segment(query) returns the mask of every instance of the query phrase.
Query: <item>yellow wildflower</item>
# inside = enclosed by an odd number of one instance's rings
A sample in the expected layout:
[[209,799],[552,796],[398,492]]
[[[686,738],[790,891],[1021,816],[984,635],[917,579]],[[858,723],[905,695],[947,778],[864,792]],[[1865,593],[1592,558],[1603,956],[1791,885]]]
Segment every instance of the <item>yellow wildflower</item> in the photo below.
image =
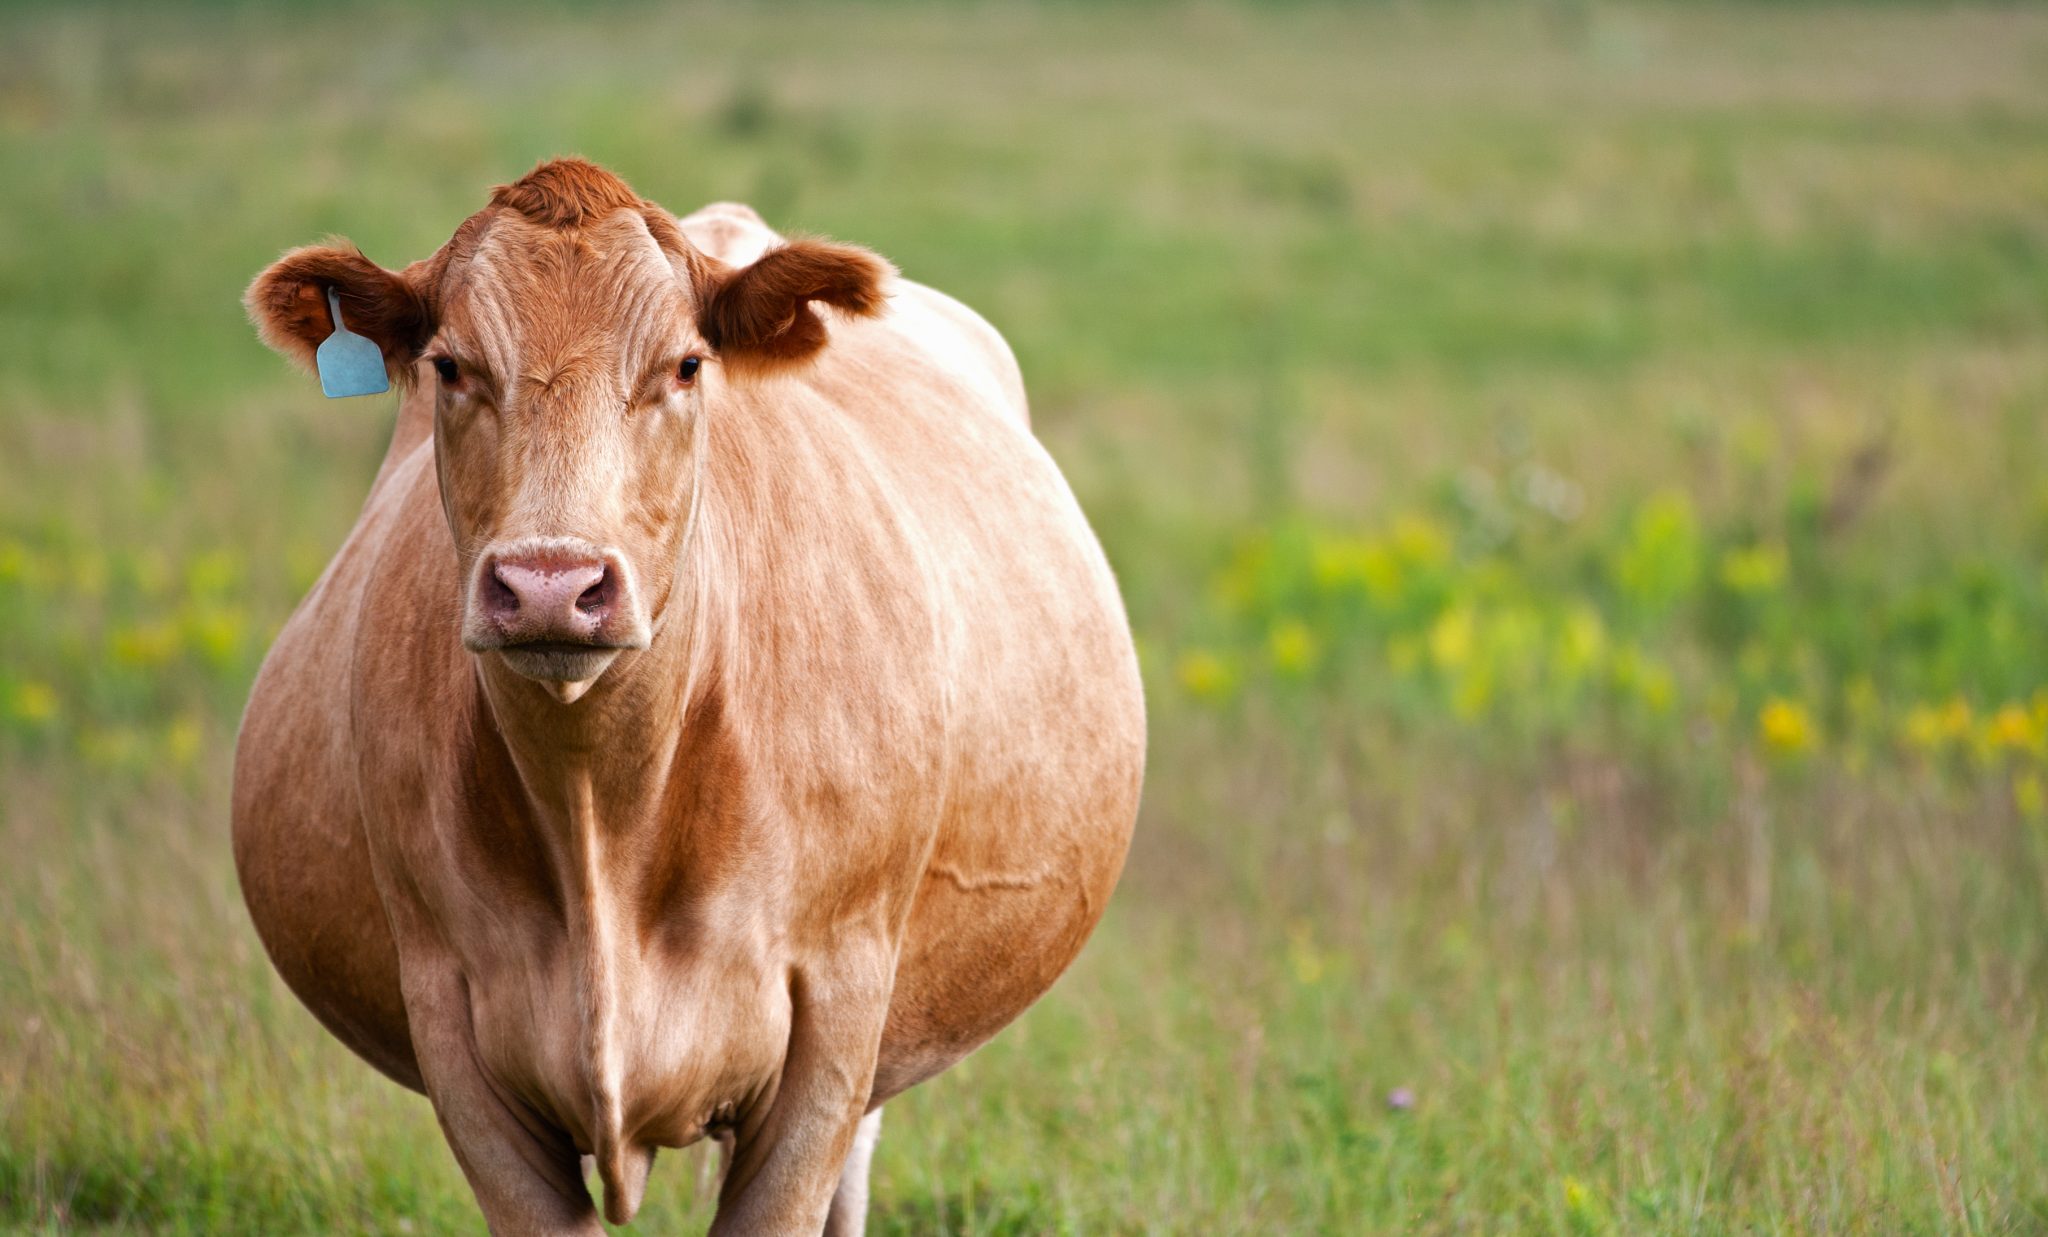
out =
[[1590,671],[1600,662],[1606,648],[1606,631],[1599,613],[1589,605],[1581,604],[1573,607],[1566,617],[1559,638],[1556,661],[1567,679],[1575,679]]
[[1429,630],[1428,643],[1431,658],[1439,669],[1455,669],[1469,662],[1473,653],[1476,622],[1470,606],[1460,604],[1445,610]]
[[1576,1176],[1566,1175],[1561,1181],[1561,1192],[1566,1216],[1575,1232],[1597,1232],[1606,1228],[1606,1218],[1598,1198],[1590,1186]]
[[1331,536],[1322,536],[1313,541],[1310,551],[1310,572],[1316,585],[1323,593],[1335,593],[1367,578],[1368,569],[1366,564],[1374,549],[1371,544],[1359,538]]
[[25,579],[29,572],[29,552],[26,546],[16,540],[0,541],[0,583],[8,583]]
[[1373,543],[1365,546],[1358,563],[1359,574],[1372,600],[1383,607],[1391,606],[1402,598],[1406,582],[1405,573],[1400,561],[1394,553],[1381,544]]
[[2038,820],[2043,817],[2044,809],[2048,809],[2048,791],[2044,791],[2043,781],[2040,774],[2030,771],[2015,777],[2012,787],[2015,805],[2022,816],[2030,820]]
[[1203,649],[1191,649],[1183,654],[1177,665],[1177,676],[1183,687],[1195,698],[1218,702],[1228,697],[1235,687],[1236,676],[1229,664],[1219,654]]
[[1652,713],[1663,714],[1671,708],[1675,692],[1673,678],[1665,667],[1655,661],[1645,660],[1638,665],[1634,680],[1638,697]]
[[202,604],[189,607],[182,616],[184,628],[191,642],[210,661],[219,667],[231,664],[241,643],[246,623],[243,613],[239,608]]
[[1659,608],[1673,604],[1689,590],[1698,576],[1700,546],[1697,520],[1689,499],[1683,494],[1672,490],[1650,499],[1637,511],[1627,543],[1621,547],[1612,567],[1614,578],[1627,595],[1639,603]]
[[1459,718],[1468,721],[1476,720],[1487,712],[1492,703],[1494,692],[1494,676],[1486,666],[1475,666],[1460,675],[1452,694],[1452,709]]
[[179,632],[168,624],[156,623],[123,628],[113,633],[109,643],[109,653],[118,664],[140,669],[147,669],[169,661],[179,650]]
[[33,724],[47,723],[56,716],[59,701],[56,693],[48,684],[37,681],[27,681],[16,686],[11,704],[11,711],[16,719]]
[[221,548],[198,555],[188,562],[186,569],[186,584],[189,591],[199,595],[219,595],[233,591],[240,579],[240,565],[231,549]]
[[1799,755],[1811,749],[1816,741],[1816,730],[1810,714],[1801,704],[1774,696],[1763,706],[1758,717],[1758,733],[1765,746],[1774,752],[1786,755]]
[[1931,705],[1915,704],[1907,713],[1901,727],[1904,738],[1912,746],[1927,749],[1937,748],[1944,741],[1939,711]]
[[1291,967],[1298,982],[1305,986],[1312,986],[1319,982],[1325,970],[1324,957],[1314,942],[1312,925],[1307,920],[1297,920],[1289,925],[1288,955]]
[[1918,704],[1909,710],[1902,727],[1905,739],[1913,746],[1933,750],[1964,739],[1971,729],[1972,713],[1969,705],[1961,696],[1955,696],[1943,705]]
[[1317,640],[1307,625],[1298,618],[1286,618],[1275,624],[1269,634],[1268,650],[1275,667],[1279,672],[1291,676],[1300,676],[1312,667],[1319,652]]
[[1787,556],[1782,546],[1762,544],[1754,546],[1729,550],[1723,557],[1719,567],[1720,582],[1732,592],[1744,595],[1757,595],[1774,591],[1784,580],[1787,568]]
[[1406,563],[1427,567],[1440,565],[1450,557],[1451,539],[1442,527],[1426,517],[1410,514],[1398,519],[1393,526],[1391,539],[1395,553]]
[[1568,1209],[1576,1212],[1585,1210],[1592,1198],[1587,1186],[1578,1178],[1568,1175],[1563,1180],[1563,1198]]
[[2028,709],[2018,703],[2008,703],[1998,710],[1985,724],[1987,743],[1991,746],[2019,750],[2036,750],[2042,745],[2043,732]]
[[1674,686],[1671,674],[1662,664],[1646,656],[1635,645],[1624,645],[1616,650],[1611,660],[1610,672],[1614,686],[1620,691],[1632,695],[1653,713],[1662,713],[1668,710],[1673,702]]
[[180,765],[189,765],[197,756],[201,747],[202,731],[198,718],[188,714],[173,720],[167,728],[165,736],[165,749],[172,761]]

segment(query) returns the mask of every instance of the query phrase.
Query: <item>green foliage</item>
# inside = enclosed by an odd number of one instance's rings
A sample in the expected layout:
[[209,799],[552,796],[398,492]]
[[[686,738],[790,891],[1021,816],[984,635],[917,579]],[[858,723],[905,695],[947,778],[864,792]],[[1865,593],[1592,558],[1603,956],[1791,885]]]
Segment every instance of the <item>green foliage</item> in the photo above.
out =
[[1357,532],[1301,520],[1244,536],[1215,575],[1204,606],[1187,616],[1188,639],[1175,664],[1179,690],[1222,709],[1253,686],[1325,710],[1440,721],[1505,742],[1595,740],[1637,757],[1715,737],[1721,760],[1753,742],[1779,757],[1813,757],[1825,748],[1860,767],[1873,759],[1967,757],[1975,767],[2009,767],[2021,782],[2037,781],[2048,753],[2048,651],[2018,633],[2048,630],[2048,575],[1961,559],[1928,566],[1908,591],[1891,588],[1849,543],[1812,542],[1794,563],[1785,546],[1798,535],[1796,512],[1770,522],[1748,512],[1727,527],[1705,530],[1682,492],[1646,497],[1590,531],[1564,528],[1542,510],[1525,510],[1503,537],[1499,520],[1477,521],[1471,508],[1398,517],[1381,530]]
[[[860,240],[986,313],[1020,353],[1039,430],[1109,548],[1138,631],[1154,726],[1146,805],[1124,885],[1099,938],[1053,995],[961,1068],[891,1104],[876,1168],[875,1232],[2029,1232],[2048,1227],[2048,1010],[2048,493],[2039,466],[2048,443],[2048,19],[2018,8],[1663,5],[1130,7],[989,5],[437,9],[191,3],[0,12],[0,907],[0,1229],[179,1232],[468,1231],[475,1213],[427,1108],[348,1056],[275,980],[238,904],[225,826],[235,718],[265,646],[352,521],[389,431],[389,401],[330,403],[253,340],[237,296],[277,251],[341,231],[393,266],[428,254],[494,185],[556,152],[594,156],[670,207],[745,198],[781,226]],[[695,1151],[662,1156],[642,1229],[701,1229],[710,1211]]]

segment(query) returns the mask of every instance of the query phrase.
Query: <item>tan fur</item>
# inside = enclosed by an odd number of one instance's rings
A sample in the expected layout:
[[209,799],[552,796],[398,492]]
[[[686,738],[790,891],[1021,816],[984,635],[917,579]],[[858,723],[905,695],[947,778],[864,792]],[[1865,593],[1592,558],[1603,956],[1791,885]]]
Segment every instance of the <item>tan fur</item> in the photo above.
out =
[[[376,338],[411,391],[357,527],[273,647],[253,691],[237,754],[234,846],[250,913],[282,976],[334,1033],[391,1078],[427,1093],[494,1232],[600,1232],[578,1159],[592,1156],[615,1222],[637,1207],[654,1149],[713,1136],[733,1142],[714,1233],[813,1233],[857,1230],[873,1125],[848,1163],[863,1116],[982,1044],[1053,983],[1098,921],[1123,861],[1142,777],[1144,721],[1132,644],[1112,577],[1071,493],[1030,431],[1013,360],[979,317],[852,247],[780,240],[747,209],[723,204],[678,222],[592,165],[560,160],[503,189],[434,257],[393,274],[339,250],[289,255],[254,284],[248,302],[265,340],[303,361],[322,336],[311,302],[340,285],[351,326]],[[506,651],[467,652],[463,635],[493,552],[526,543],[601,547],[622,569],[647,640],[593,653],[585,681],[528,678]],[[704,358],[694,384],[675,381],[677,360]],[[452,388],[429,365],[437,356],[461,362]]]

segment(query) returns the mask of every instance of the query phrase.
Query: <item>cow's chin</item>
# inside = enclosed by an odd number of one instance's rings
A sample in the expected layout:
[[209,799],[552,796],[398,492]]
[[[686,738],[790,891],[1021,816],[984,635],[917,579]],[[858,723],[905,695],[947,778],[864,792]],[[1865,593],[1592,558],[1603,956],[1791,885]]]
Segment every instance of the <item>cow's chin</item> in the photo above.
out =
[[562,703],[571,703],[580,698],[608,668],[622,650],[616,647],[599,647],[560,643],[535,643],[499,647],[495,652],[514,673],[540,684]]

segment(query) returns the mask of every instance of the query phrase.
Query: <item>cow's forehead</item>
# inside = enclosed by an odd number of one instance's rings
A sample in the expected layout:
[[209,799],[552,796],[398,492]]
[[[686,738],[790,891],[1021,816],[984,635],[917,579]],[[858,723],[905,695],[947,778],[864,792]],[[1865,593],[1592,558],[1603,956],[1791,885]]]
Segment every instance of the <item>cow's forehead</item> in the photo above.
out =
[[670,339],[688,306],[688,286],[636,211],[620,210],[576,228],[541,227],[509,212],[484,230],[451,288],[443,319],[483,359],[506,372],[556,367],[566,354],[621,363]]

